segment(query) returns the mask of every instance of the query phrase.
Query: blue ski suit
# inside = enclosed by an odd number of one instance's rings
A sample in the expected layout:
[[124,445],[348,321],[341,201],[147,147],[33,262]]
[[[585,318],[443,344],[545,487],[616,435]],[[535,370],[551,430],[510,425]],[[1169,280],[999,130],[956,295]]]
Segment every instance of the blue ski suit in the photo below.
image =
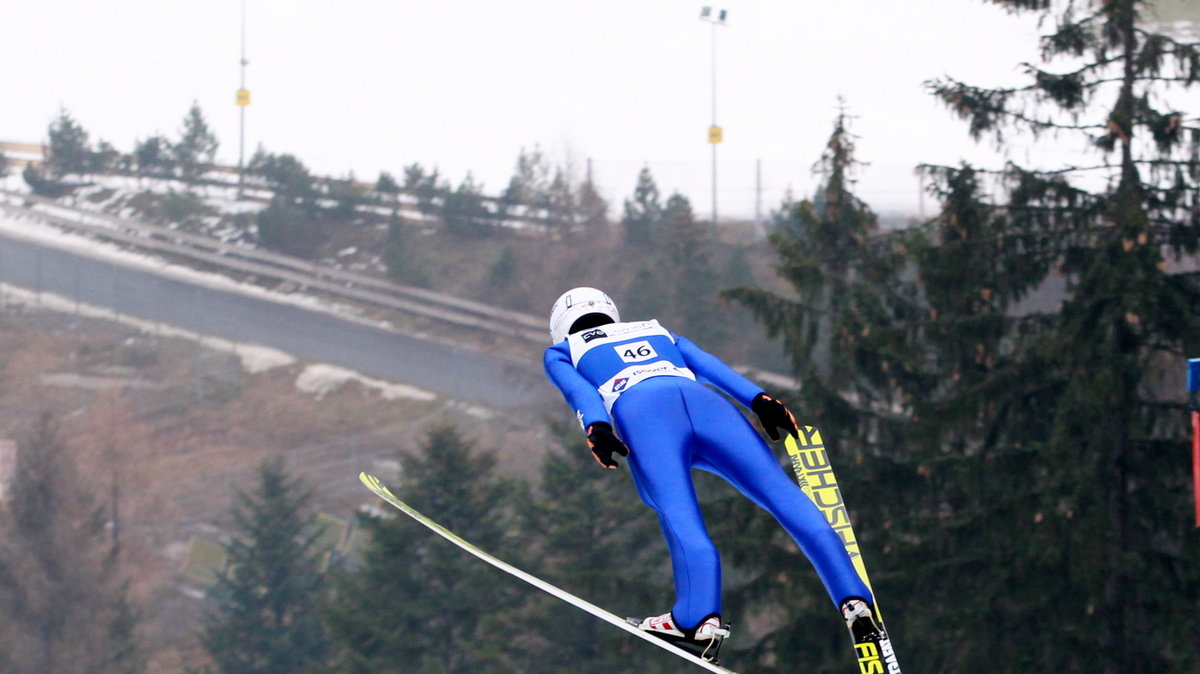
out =
[[676,595],[672,612],[679,625],[692,628],[710,615],[721,613],[721,570],[719,557],[703,521],[691,476],[692,467],[720,475],[779,521],[813,564],[836,607],[847,597],[859,597],[874,602],[869,590],[856,573],[841,540],[818,509],[783,470],[772,451],[740,411],[705,383],[711,384],[747,407],[762,389],[713,356],[653,321],[613,323],[575,333],[545,351],[544,365],[548,377],[564,395],[585,430],[597,422],[610,422],[630,450],[628,462],[640,498],[657,513],[671,555]]

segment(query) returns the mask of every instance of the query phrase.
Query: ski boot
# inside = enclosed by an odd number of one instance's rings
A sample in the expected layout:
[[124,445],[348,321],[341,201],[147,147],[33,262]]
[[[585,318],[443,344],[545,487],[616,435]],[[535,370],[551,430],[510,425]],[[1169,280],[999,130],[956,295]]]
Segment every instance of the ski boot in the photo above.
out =
[[628,618],[628,622],[642,630],[671,643],[705,660],[716,663],[722,643],[730,634],[730,624],[721,622],[719,616],[714,614],[707,617],[694,628],[686,629],[680,627],[670,612],[659,616],[648,617],[643,620]]
[[840,611],[851,633],[861,671],[879,672],[889,674],[902,674],[887,632],[882,622],[878,620],[872,606],[863,599],[855,597],[846,600],[842,603]]

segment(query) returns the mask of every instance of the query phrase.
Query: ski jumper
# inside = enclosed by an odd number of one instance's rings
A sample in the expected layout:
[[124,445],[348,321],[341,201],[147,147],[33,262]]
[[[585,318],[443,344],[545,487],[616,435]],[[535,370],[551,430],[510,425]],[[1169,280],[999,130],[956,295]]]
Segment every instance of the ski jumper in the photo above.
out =
[[762,389],[713,356],[652,321],[613,323],[575,333],[545,351],[544,370],[572,407],[585,431],[595,422],[611,422],[629,449],[628,463],[639,495],[657,514],[671,555],[676,595],[672,612],[679,625],[690,629],[712,614],[721,614],[721,571],[718,553],[704,525],[690,472],[695,467],[721,476],[780,522],[812,563],[837,608],[848,596],[874,600],[854,569],[841,540],[818,509],[783,470],[772,451],[740,411],[704,383],[711,384],[747,407]]

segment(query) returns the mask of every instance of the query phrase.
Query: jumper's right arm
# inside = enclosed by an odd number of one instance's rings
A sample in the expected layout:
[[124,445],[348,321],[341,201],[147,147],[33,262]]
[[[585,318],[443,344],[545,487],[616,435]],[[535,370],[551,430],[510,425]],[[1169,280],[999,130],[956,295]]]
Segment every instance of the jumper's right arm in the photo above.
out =
[[585,432],[598,422],[610,424],[611,420],[598,390],[579,373],[572,362],[566,341],[546,349],[544,360],[544,369],[549,379],[560,391],[568,403],[574,410],[577,418]]
[[780,437],[778,429],[782,429],[793,436],[797,436],[798,425],[792,413],[779,401],[766,394],[759,386],[738,373],[718,358],[704,351],[682,336],[675,336],[676,343],[688,366],[705,380],[715,385],[754,412],[759,418],[764,430],[771,439],[777,441]]

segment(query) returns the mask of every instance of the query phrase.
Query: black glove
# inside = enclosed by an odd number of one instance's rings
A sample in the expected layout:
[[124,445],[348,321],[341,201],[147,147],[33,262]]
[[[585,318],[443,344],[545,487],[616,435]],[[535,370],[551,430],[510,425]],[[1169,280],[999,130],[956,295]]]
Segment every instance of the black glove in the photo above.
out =
[[617,469],[619,464],[611,456],[615,453],[623,456],[628,456],[629,451],[627,447],[613,432],[612,426],[606,422],[595,422],[589,428],[589,433],[587,437],[588,444],[596,460],[603,466],[610,469]]
[[794,437],[798,437],[798,431],[796,422],[793,416],[783,403],[763,393],[759,393],[752,401],[751,409],[758,417],[763,428],[772,441],[778,441],[781,436],[777,429],[782,429]]

